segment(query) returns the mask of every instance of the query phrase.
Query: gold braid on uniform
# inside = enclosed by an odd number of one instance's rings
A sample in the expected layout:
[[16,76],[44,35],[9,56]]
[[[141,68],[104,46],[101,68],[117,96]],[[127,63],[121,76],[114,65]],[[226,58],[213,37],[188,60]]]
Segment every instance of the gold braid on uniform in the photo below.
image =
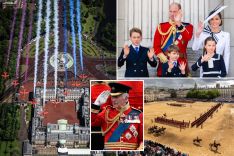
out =
[[114,118],[109,118],[109,108],[107,111],[106,109],[105,118],[107,122],[107,123],[111,123],[115,121],[117,120],[115,119],[119,119],[120,115],[123,115],[121,113],[123,112],[118,113]]
[[108,117],[109,111],[109,109],[107,109],[105,115],[105,119],[107,119],[107,123],[108,125],[111,124],[110,127],[109,125],[105,131],[102,130],[102,131],[91,132],[94,133],[102,133],[103,136],[110,130],[119,119],[119,118],[122,114],[123,112],[118,113],[115,117],[111,119]]
[[104,135],[114,126],[114,125],[119,119],[120,117],[123,113],[125,111],[130,107],[128,102],[124,107],[120,109],[118,114],[113,118],[109,118],[109,109],[106,110],[105,117],[107,124],[111,124],[112,125],[108,126],[106,130],[101,133]]
[[173,39],[173,43],[175,39],[175,35],[177,31],[176,27],[174,23],[170,22],[171,26],[168,30],[167,32],[162,32],[161,27],[161,25],[158,26],[158,30],[160,34],[160,35],[164,36],[168,35],[165,41],[164,42],[163,44],[162,42],[164,41],[161,41],[161,45],[162,44],[161,48],[165,48],[164,47],[169,39],[172,33],[174,37]]
[[[119,118],[122,113],[121,112],[115,116],[112,120],[114,120],[112,122],[108,121],[107,122],[108,125],[111,124],[110,127],[109,125],[105,131],[102,131],[102,135],[104,136],[114,125],[119,119]],[[108,116],[106,112],[105,116]],[[109,111],[108,112],[109,114]]]
[[170,30],[174,27],[172,26],[170,27],[167,32],[162,32],[161,27],[161,25],[159,25],[158,28],[159,33],[163,36],[167,35],[172,31]]
[[125,111],[130,107],[129,103],[127,103],[124,107],[119,110],[118,109],[119,113],[113,118],[109,118],[109,109],[106,109],[105,115],[105,119],[107,123],[107,124],[111,124],[111,125],[107,127],[108,128],[104,131],[92,132],[93,133],[102,133],[103,136],[110,130],[119,119],[120,117],[123,113]]

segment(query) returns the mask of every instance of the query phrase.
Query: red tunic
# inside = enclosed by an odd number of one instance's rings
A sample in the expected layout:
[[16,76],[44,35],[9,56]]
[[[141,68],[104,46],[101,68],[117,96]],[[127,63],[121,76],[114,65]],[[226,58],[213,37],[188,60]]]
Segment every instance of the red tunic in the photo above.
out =
[[[143,138],[143,113],[138,110],[131,108],[128,104],[127,106],[129,107],[125,107],[125,109],[122,114],[117,110],[111,107],[107,107],[106,109],[99,113],[93,112],[92,110],[91,117],[91,126],[101,126],[104,133],[104,138],[105,136],[104,142],[106,151],[107,150],[136,150],[141,144],[142,146]],[[130,116],[136,119],[137,120],[128,120]],[[122,132],[117,132],[115,131],[119,130]],[[116,120],[112,119],[116,118]]]
[[[193,27],[191,24],[187,23],[182,23],[182,26],[178,28],[173,22],[169,21],[171,22],[160,23],[158,26],[154,36],[154,46],[155,54],[157,55],[161,53],[164,53],[166,56],[168,46],[172,44],[176,44],[179,47],[180,51],[180,58],[186,62],[187,63],[187,54],[186,51],[189,40],[191,40],[193,33]],[[160,60],[157,71],[157,76],[161,77],[162,75],[162,64]],[[187,68],[188,68],[188,64],[187,64]]]

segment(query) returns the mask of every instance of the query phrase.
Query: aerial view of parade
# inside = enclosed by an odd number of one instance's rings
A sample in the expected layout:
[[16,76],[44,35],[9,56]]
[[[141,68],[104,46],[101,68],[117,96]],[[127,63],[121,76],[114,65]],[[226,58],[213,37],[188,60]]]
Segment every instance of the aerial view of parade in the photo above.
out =
[[101,0],[92,1],[88,0],[15,0],[4,0],[0,2],[0,19],[1,23],[0,30],[0,71],[1,75],[0,80],[0,113],[1,117],[0,122],[0,155],[46,155],[69,154],[89,153],[90,143],[89,79],[115,79],[115,17],[115,12],[109,13],[108,5],[112,5],[112,2]]

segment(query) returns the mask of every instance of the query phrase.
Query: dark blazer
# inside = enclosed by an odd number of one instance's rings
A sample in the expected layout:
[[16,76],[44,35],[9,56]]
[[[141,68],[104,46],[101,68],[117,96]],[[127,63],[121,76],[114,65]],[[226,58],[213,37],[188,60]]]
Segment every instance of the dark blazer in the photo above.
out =
[[145,47],[140,46],[138,54],[136,52],[132,45],[129,47],[130,49],[129,55],[124,59],[123,57],[124,53],[123,49],[118,59],[118,67],[119,67],[123,66],[125,61],[126,61],[126,66],[125,77],[149,77],[149,75],[147,67],[147,61],[152,67],[156,67],[157,66],[157,62],[154,57],[153,60],[154,61],[149,60],[148,56],[147,52],[148,54],[149,49]]
[[162,76],[165,77],[186,77],[186,75],[181,73],[181,70],[179,68],[179,63],[177,60],[177,65],[172,68],[171,72],[168,72],[168,68],[169,68],[168,62],[162,64]]
[[227,74],[225,65],[224,60],[222,56],[223,55],[217,54],[216,54],[212,57],[213,61],[213,68],[209,68],[208,63],[209,62],[205,62],[201,63],[201,61],[202,57],[200,57],[196,63],[191,66],[192,70],[195,71],[199,68],[202,67],[203,71],[203,77],[225,77]]

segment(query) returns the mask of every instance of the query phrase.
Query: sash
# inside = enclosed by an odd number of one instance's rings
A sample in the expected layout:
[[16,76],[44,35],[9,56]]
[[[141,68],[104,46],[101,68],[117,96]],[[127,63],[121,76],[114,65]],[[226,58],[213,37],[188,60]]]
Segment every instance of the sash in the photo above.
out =
[[[123,133],[129,128],[130,124],[131,123],[120,123],[119,125],[112,134],[108,140],[108,142],[117,142]],[[128,114],[132,114],[136,112],[135,110],[130,110],[132,111]]]
[[[165,52],[166,52],[169,46],[173,44],[174,41],[173,40],[174,36],[173,33],[172,33],[167,41],[165,41],[166,43],[164,47],[162,47],[162,51]],[[181,33],[180,32],[176,32],[175,36],[175,40],[177,40]]]

